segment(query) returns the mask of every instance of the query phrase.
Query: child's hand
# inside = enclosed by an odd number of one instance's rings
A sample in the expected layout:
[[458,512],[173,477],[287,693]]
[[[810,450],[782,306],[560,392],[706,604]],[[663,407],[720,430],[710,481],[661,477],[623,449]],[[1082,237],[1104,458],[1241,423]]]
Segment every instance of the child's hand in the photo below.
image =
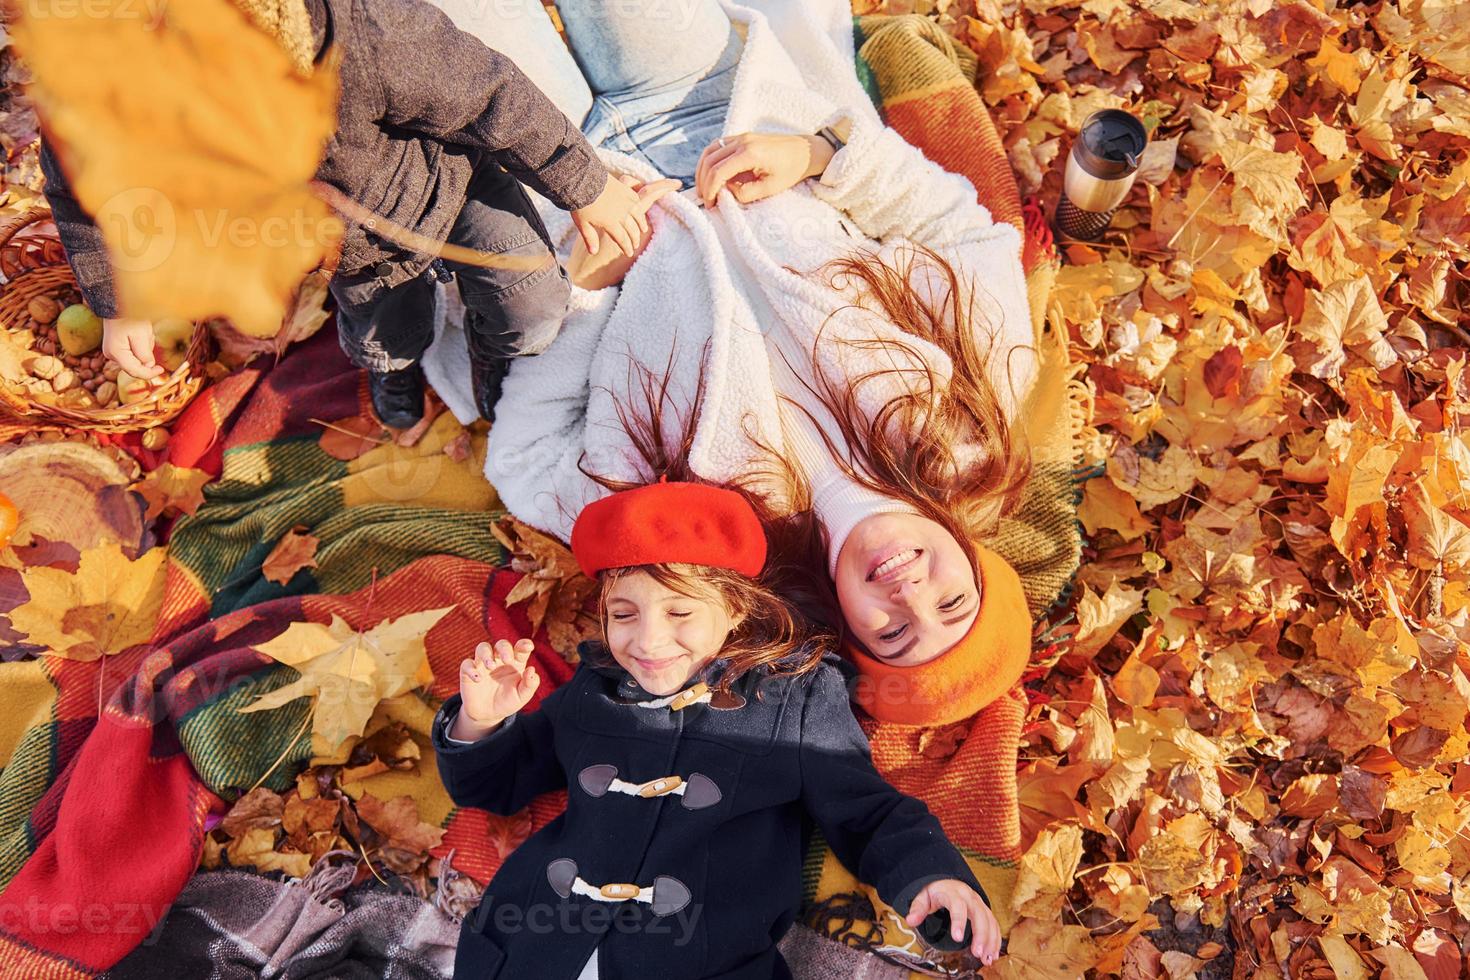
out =
[[648,230],[648,224],[640,205],[639,194],[616,176],[609,173],[606,185],[597,199],[591,204],[570,213],[589,254],[598,255],[602,235],[610,239],[624,256],[632,257],[636,254],[638,241]]
[[155,339],[153,324],[149,320],[111,318],[103,321],[103,333],[102,350],[107,357],[118,363],[122,370],[141,380],[152,379],[165,373],[164,368],[156,363],[154,355]]
[[637,194],[638,202],[636,213],[640,217],[642,232],[634,239],[632,255],[624,255],[610,248],[595,256],[588,252],[584,239],[579,237],[575,244],[567,264],[567,270],[573,284],[583,289],[596,290],[619,284],[652,238],[644,216],[659,199],[679,189],[679,182],[668,178],[644,184],[630,175],[619,175],[616,179]]
[[460,669],[461,717],[482,734],[488,732],[526,705],[539,686],[540,679],[536,668],[527,662],[534,647],[530,640],[521,639],[513,646],[506,640],[497,640],[493,647],[488,643],[479,643],[473,658],[462,661]]
[[954,879],[946,879],[930,883],[914,899],[905,921],[910,927],[917,928],[927,916],[941,909],[948,910],[951,923],[951,936],[957,942],[963,940],[966,922],[972,927],[971,953],[985,965],[993,963],[998,956],[1000,944],[1000,929],[994,915],[979,894],[964,882]]

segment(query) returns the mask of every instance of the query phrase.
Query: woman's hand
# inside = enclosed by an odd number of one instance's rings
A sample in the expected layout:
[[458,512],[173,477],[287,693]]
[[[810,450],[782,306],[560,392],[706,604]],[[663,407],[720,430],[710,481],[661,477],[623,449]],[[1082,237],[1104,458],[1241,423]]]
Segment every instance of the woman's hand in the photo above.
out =
[[534,647],[530,640],[522,639],[513,645],[508,641],[499,639],[495,644],[479,643],[472,658],[462,661],[459,674],[462,704],[449,733],[452,738],[474,741],[498,728],[501,723],[526,705],[539,687],[540,679],[536,668],[527,662]]
[[583,289],[596,290],[621,283],[628,271],[652,238],[646,216],[653,204],[666,195],[679,189],[680,185],[677,180],[667,178],[645,184],[628,175],[617,175],[616,180],[635,194],[638,202],[635,211],[641,229],[629,254],[607,248],[597,253],[590,252],[581,236],[575,243],[566,268],[573,284]]
[[831,145],[820,136],[807,136],[746,133],[717,140],[706,148],[696,169],[695,184],[699,196],[708,208],[716,206],[719,191],[727,185],[740,203],[749,203],[771,197],[794,186],[805,178],[822,175],[835,153]]
[[117,363],[121,369],[136,378],[146,380],[156,378],[165,373],[164,368],[156,362],[154,354],[155,334],[152,322],[148,320],[111,318],[103,321],[102,350],[107,357]]
[[915,898],[904,921],[911,927],[917,928],[927,916],[941,909],[948,910],[951,923],[951,936],[956,942],[962,941],[967,922],[972,926],[972,939],[969,952],[986,965],[992,964],[999,955],[1000,931],[998,923],[990,909],[978,893],[964,882],[954,879],[946,879],[929,883]]

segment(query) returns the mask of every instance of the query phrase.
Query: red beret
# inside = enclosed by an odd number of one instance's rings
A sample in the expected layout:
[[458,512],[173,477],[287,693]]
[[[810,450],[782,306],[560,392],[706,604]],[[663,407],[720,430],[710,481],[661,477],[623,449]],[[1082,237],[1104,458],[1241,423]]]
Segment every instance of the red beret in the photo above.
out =
[[767,545],[763,527],[749,502],[734,490],[686,482],[661,482],[613,494],[586,506],[575,521],[571,537],[571,549],[585,575],[594,576],[603,569],[678,562],[730,569],[754,579],[766,565]]

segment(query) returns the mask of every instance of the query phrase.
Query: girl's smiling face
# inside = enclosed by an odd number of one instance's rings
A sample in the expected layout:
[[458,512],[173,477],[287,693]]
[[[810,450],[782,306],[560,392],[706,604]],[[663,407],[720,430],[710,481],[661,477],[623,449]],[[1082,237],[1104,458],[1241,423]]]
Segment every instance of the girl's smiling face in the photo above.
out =
[[614,660],[647,692],[658,697],[676,693],[723,649],[728,638],[740,622],[712,589],[708,596],[697,597],[677,592],[663,585],[645,571],[635,571],[619,574],[604,594],[605,637]]

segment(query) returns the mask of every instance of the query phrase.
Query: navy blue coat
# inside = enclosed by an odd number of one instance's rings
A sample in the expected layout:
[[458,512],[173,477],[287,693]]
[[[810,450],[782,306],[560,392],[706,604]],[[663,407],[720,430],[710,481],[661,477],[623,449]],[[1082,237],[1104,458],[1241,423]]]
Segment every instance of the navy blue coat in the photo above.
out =
[[[793,679],[751,673],[734,685],[734,697],[679,708],[645,693],[620,668],[591,666],[585,650],[583,663],[571,681],[545,698],[538,710],[516,716],[495,732],[473,744],[450,744],[445,732],[461,706],[458,694],[446,701],[435,720],[432,737],[442,780],[455,803],[510,815],[540,794],[567,787],[567,811],[515,850],[489,884],[479,909],[465,918],[454,975],[477,980],[573,980],[596,947],[600,980],[767,980],[791,976],[775,946],[795,919],[800,901],[804,814],[813,819],[844,864],[902,914],[925,884],[954,877],[981,891],[969,868],[924,804],[895,790],[873,767],[866,738],[853,716],[840,662],[828,659],[813,673]],[[637,886],[637,897],[609,902],[591,897],[611,885]]]

